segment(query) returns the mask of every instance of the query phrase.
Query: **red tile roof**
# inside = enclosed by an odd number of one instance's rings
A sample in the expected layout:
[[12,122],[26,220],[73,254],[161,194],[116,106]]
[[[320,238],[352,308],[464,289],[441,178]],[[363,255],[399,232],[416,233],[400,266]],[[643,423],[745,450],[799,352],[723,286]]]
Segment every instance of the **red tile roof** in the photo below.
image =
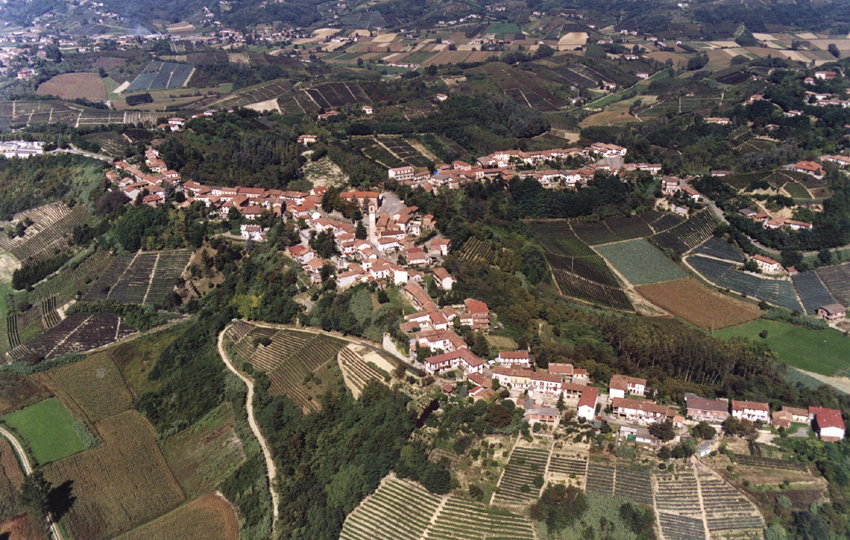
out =
[[598,388],[594,387],[586,387],[582,394],[577,406],[578,407],[586,406],[591,407],[595,407],[598,396]]

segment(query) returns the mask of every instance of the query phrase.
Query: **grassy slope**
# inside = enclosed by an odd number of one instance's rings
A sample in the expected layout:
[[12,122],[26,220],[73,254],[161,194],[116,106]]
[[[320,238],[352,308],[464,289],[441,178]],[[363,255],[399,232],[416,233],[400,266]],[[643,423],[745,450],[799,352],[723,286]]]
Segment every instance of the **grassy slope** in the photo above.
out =
[[40,464],[57,460],[83,450],[84,447],[73,428],[73,419],[68,412],[57,399],[51,398],[17,412],[7,415],[3,419],[6,423],[17,431],[28,442],[35,460]]
[[816,331],[777,321],[758,320],[715,332],[716,336],[726,338],[741,336],[756,340],[761,340],[758,334],[763,330],[768,330],[767,342],[783,361],[794,367],[826,375],[833,375],[850,367],[850,339],[835,330]]

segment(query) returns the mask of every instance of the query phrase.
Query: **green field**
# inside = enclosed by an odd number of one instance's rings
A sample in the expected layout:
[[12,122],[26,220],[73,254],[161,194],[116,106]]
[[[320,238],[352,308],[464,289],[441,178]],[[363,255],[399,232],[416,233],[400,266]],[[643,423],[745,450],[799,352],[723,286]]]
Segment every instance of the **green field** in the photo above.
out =
[[485,34],[499,34],[503,35],[507,33],[512,33],[516,34],[522,32],[519,26],[513,23],[497,23],[492,25],[486,30]]
[[614,243],[594,248],[604,257],[634,285],[641,285],[669,281],[686,277],[685,273],[657,249],[644,239],[639,239],[631,241]]
[[86,449],[73,428],[73,418],[57,399],[51,398],[3,417],[3,421],[24,438],[29,445],[33,457],[40,465],[60,459]]
[[850,368],[850,339],[838,331],[831,329],[820,331],[811,330],[783,322],[759,319],[755,321],[715,332],[716,336],[724,338],[743,336],[760,342],[759,333],[763,330],[768,330],[768,336],[764,341],[777,353],[780,359],[797,368],[826,375],[834,375]]

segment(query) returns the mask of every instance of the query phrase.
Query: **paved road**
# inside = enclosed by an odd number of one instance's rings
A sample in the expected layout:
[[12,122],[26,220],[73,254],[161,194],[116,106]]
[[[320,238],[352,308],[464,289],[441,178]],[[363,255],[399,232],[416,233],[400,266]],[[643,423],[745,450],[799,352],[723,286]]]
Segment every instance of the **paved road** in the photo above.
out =
[[246,401],[246,407],[250,428],[259,442],[265,458],[269,480],[269,488],[271,493],[273,508],[273,520],[272,529],[279,518],[279,498],[278,494],[274,488],[274,481],[276,477],[276,468],[267,442],[254,418],[253,403],[254,383],[249,377],[245,376],[238,371],[232,363],[223,346],[223,338],[229,326],[219,334],[217,346],[219,355],[229,370],[239,377],[246,385],[248,389]]
[[[23,465],[26,475],[30,475],[32,473],[33,469],[28,457],[19,441],[11,433],[0,427],[0,436],[7,438],[18,456],[20,461]],[[51,520],[49,529],[53,540],[64,540],[61,532],[56,523]]]

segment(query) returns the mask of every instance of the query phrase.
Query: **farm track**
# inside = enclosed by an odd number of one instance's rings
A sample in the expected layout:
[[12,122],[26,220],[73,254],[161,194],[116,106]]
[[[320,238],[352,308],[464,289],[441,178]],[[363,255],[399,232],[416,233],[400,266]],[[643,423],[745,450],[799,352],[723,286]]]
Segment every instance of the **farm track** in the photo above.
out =
[[273,520],[272,529],[279,518],[279,496],[274,487],[277,474],[276,468],[267,441],[263,435],[255,419],[253,408],[253,402],[254,384],[252,379],[240,373],[232,363],[223,345],[224,336],[227,331],[232,325],[228,325],[218,336],[217,347],[218,353],[227,368],[244,382],[248,389],[246,400],[246,407],[250,428],[259,442],[265,458],[269,483],[269,488],[272,498]]
[[[0,436],[4,437],[9,441],[16,453],[26,475],[32,474],[33,469],[28,457],[20,443],[14,435],[2,428],[0,428]],[[49,529],[53,540],[65,540],[56,522],[50,521]]]

